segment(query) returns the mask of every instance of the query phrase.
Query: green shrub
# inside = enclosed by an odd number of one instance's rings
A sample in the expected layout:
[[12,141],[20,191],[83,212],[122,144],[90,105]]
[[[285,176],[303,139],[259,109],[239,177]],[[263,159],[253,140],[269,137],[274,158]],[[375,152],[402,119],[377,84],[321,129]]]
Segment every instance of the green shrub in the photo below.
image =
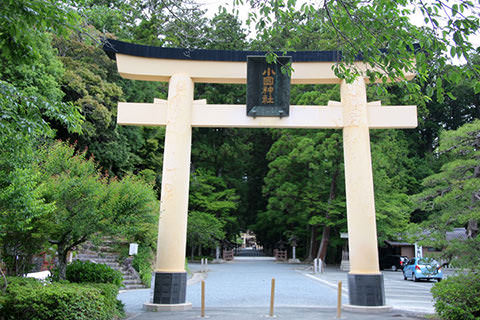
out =
[[435,309],[437,313],[442,319],[451,320],[463,319],[461,320],[480,319],[480,274],[468,273],[470,274],[460,274],[455,276],[449,277],[443,281],[434,285],[431,290],[435,303]]
[[132,265],[137,272],[138,272],[143,284],[149,288],[151,284],[152,273],[153,269],[152,266],[153,254],[152,250],[148,247],[139,247],[138,254],[133,257]]
[[122,285],[123,277],[122,273],[116,270],[115,270],[104,264],[97,264],[92,262],[86,261],[81,261],[77,260],[67,266],[66,275],[66,279],[71,282],[78,283],[108,283],[116,285],[119,287]]
[[125,316],[124,311],[124,305],[121,301],[117,299],[118,293],[118,287],[119,286],[105,283],[88,283],[87,286],[95,288],[99,290],[101,294],[104,298],[105,308],[110,314],[116,315],[122,318]]
[[124,315],[122,306],[118,304],[116,297],[118,290],[117,285],[107,284],[83,284],[61,283],[57,282],[51,283],[43,283],[37,280],[28,278],[8,278],[9,283],[5,293],[0,293],[0,316],[7,320],[88,320],[92,319],[101,320],[107,320],[118,319]]

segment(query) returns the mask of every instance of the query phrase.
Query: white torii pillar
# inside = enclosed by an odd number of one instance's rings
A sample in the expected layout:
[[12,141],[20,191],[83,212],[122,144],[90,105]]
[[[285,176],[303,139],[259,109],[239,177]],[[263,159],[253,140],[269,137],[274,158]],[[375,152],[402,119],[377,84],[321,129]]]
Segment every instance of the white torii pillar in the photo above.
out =
[[185,300],[186,276],[184,268],[185,261],[191,140],[191,127],[283,128],[305,128],[309,129],[332,128],[343,129],[346,194],[351,270],[348,276],[350,305],[366,307],[380,307],[385,305],[383,278],[379,270],[373,182],[370,148],[369,128],[413,128],[417,126],[416,106],[381,106],[379,102],[367,103],[365,83],[368,79],[360,78],[349,84],[336,78],[331,69],[331,63],[326,67],[325,63],[293,63],[292,83],[340,83],[341,93],[341,102],[329,102],[329,106],[290,106],[290,117],[276,118],[259,117],[255,118],[246,116],[246,105],[208,105],[205,100],[193,101],[194,82],[221,83],[246,83],[246,62],[181,61],[130,56],[117,53],[117,65],[120,73],[124,78],[147,80],[169,81],[168,101],[156,99],[154,103],[119,103],[117,123],[127,125],[166,126],[158,241],[155,271],[153,302],[144,305],[151,310],[177,310],[191,307]]
[[349,296],[351,305],[373,306],[385,306],[385,300],[383,275],[379,269],[376,224],[375,204],[368,121],[367,102],[365,83],[363,79],[357,78],[353,84],[347,84],[344,80],[341,85],[341,101],[343,108],[343,137],[345,185],[347,204],[347,221],[351,268],[348,277]]

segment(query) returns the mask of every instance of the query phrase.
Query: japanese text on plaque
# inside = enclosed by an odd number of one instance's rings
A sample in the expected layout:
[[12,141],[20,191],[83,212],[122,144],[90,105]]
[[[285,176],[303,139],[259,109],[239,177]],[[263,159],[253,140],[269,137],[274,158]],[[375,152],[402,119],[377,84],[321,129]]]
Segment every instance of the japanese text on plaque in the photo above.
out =
[[274,104],[274,98],[273,94],[274,90],[274,84],[275,80],[273,76],[276,74],[274,70],[269,67],[263,72],[263,81],[262,100],[262,104]]

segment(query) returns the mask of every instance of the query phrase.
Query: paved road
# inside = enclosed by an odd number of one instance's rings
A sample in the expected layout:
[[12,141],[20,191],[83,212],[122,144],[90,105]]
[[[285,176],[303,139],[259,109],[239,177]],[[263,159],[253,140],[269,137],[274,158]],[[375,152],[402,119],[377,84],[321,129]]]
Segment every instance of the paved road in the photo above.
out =
[[[338,280],[342,280],[344,284],[343,303],[348,303],[348,292],[346,286],[346,280],[347,274],[334,269],[329,269],[323,274],[313,274],[309,266],[277,263],[267,258],[236,258],[234,262],[222,264],[210,264],[207,268],[207,272],[199,273],[201,267],[197,264],[190,265],[191,271],[197,272],[194,278],[190,280],[187,289],[187,301],[192,303],[194,311],[179,313],[162,313],[162,319],[188,319],[198,317],[198,309],[200,305],[200,280],[204,277],[206,285],[206,307],[211,318],[224,319],[249,319],[265,317],[268,312],[270,293],[271,279],[276,278],[275,305],[276,314],[282,314],[284,319],[314,319],[323,313],[325,319],[335,318],[336,296],[336,288]],[[343,313],[347,315],[341,319],[384,319],[401,317],[405,319],[416,319],[412,313],[405,313],[404,309],[416,313],[434,313],[429,290],[433,283],[415,283],[411,281],[404,281],[401,272],[385,272],[385,281],[387,304],[394,307],[394,312],[390,314],[378,315],[366,315]],[[145,313],[142,309],[143,303],[150,299],[150,289],[126,291],[119,295],[119,299],[124,301],[126,312],[131,315],[131,319],[156,319],[155,313]],[[289,314],[295,318],[285,317]]]
[[[257,259],[247,258],[242,259],[239,257],[233,262],[221,264],[210,264],[207,268],[207,272],[203,274],[206,285],[206,306],[211,307],[263,307],[268,308],[270,301],[271,279],[275,278],[276,285],[275,296],[275,306],[282,307],[289,307],[293,306],[300,307],[309,306],[336,307],[336,290],[320,281],[314,281],[301,273],[305,266],[277,263],[270,258]],[[150,289],[123,292],[119,297],[125,303],[127,312],[140,312],[144,303],[150,298]],[[187,287],[187,301],[191,302],[193,307],[200,307],[200,281],[191,282]],[[200,270],[200,265],[192,264],[189,269],[194,272]]]
[[[208,273],[205,280],[206,286],[206,304],[211,307],[256,307],[261,306],[268,307],[270,302],[271,279],[275,278],[276,287],[275,294],[275,305],[280,307],[285,306],[315,306],[336,307],[336,290],[318,281],[313,281],[296,270],[300,267],[296,265],[275,262],[271,259],[260,260],[244,259],[237,257],[234,263],[208,265]],[[200,282],[190,286],[187,292],[187,299],[195,306],[200,306]]]
[[[386,304],[397,309],[425,313],[434,313],[433,301],[430,289],[437,282],[429,281],[414,282],[410,280],[404,281],[402,271],[383,271],[386,301]],[[334,268],[327,268],[324,274],[315,274],[307,273],[307,275],[317,280],[333,287],[337,285],[338,281],[342,281],[345,285],[343,287],[343,296],[348,299],[347,273]],[[450,273],[447,270],[446,275]]]

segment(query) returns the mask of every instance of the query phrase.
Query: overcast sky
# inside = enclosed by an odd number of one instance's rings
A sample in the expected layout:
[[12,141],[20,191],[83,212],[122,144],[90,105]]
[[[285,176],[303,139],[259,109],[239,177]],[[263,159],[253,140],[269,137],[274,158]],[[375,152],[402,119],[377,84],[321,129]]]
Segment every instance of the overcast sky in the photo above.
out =
[[[207,11],[207,17],[213,17],[217,13],[220,6],[224,6],[230,12],[234,9],[233,0],[197,0],[198,3],[201,4],[203,9]],[[425,26],[424,17],[418,9],[415,14],[411,16],[412,23],[418,26]],[[251,10],[249,6],[243,5],[244,6],[237,7],[239,14],[240,19],[244,22],[247,19],[249,10]],[[480,33],[475,36],[471,37],[470,42],[471,40],[476,47],[480,46]],[[302,3],[308,2],[313,3],[317,3],[320,1],[308,0],[297,0],[297,8],[300,8]],[[455,61],[454,64],[459,64],[459,61]],[[253,30],[249,31],[253,33],[250,36],[254,35]],[[247,29],[245,22],[243,26]],[[426,0],[427,2],[433,0]],[[243,0],[246,2],[249,0]]]

